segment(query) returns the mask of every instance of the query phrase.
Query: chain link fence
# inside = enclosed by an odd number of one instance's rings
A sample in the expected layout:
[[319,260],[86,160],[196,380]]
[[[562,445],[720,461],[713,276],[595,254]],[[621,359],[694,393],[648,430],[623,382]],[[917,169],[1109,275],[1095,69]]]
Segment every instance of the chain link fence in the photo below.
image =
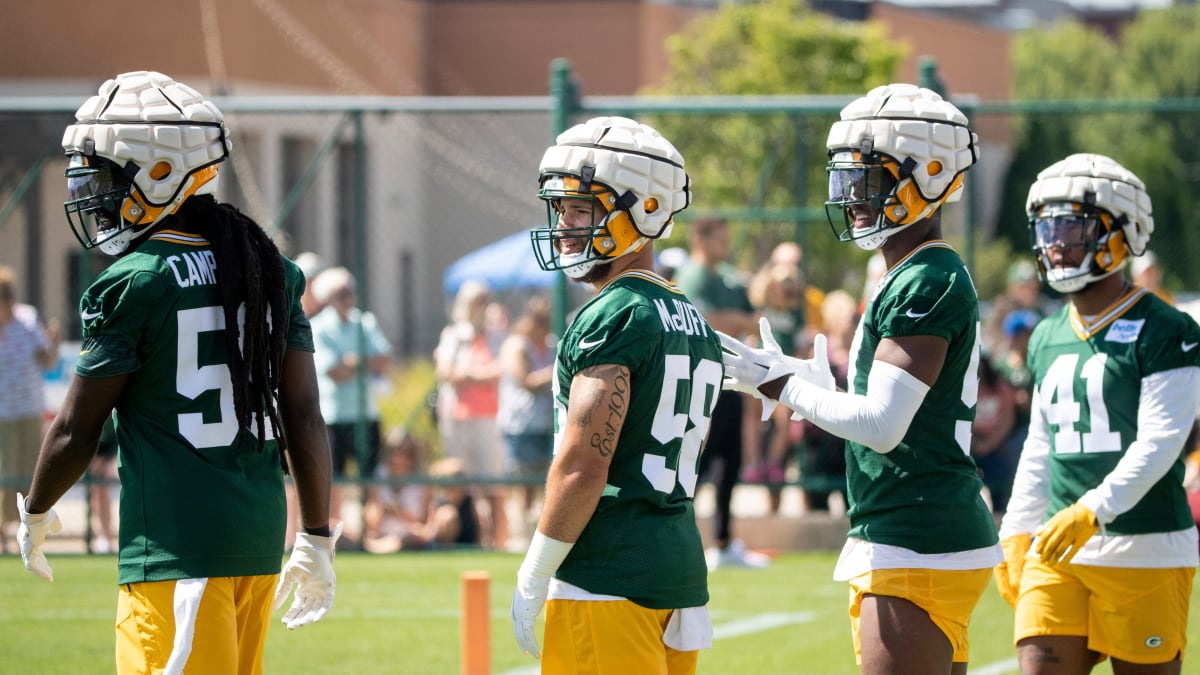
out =
[[[825,134],[847,98],[780,97],[657,100],[636,98],[399,99],[283,97],[218,99],[234,144],[230,161],[221,167],[219,199],[234,203],[272,233],[286,254],[317,253],[326,265],[348,267],[358,280],[360,303],[376,315],[398,362],[384,410],[384,425],[425,429],[433,454],[438,453],[431,415],[434,378],[429,362],[452,300],[443,283],[447,269],[465,255],[546,222],[545,208],[536,198],[538,162],[558,125],[595,114],[626,114],[654,124],[681,149],[693,178],[695,201],[669,239],[657,247],[684,246],[688,220],[716,212],[734,223],[735,261],[749,277],[779,241],[796,240],[806,252],[802,262],[809,284],[828,292],[840,288],[859,298],[867,275],[868,254],[835,241],[821,206],[825,184]],[[1193,262],[1200,230],[1191,226],[1200,193],[1200,159],[1183,139],[1200,125],[1200,101],[1094,101],[985,104],[970,100],[959,102],[980,132],[981,163],[968,174],[966,198],[946,209],[945,234],[965,256],[985,302],[1004,292],[1014,261],[1031,258],[1022,210],[1024,194],[1037,171],[1072,152],[1089,151],[1112,155],[1144,179],[1155,205],[1156,230],[1151,242],[1167,288],[1181,304],[1193,301],[1200,286],[1200,270]],[[62,216],[65,160],[58,142],[80,99],[0,99],[0,263],[15,270],[18,300],[37,306],[43,318],[60,320],[66,340],[79,339],[77,303],[83,289],[108,262],[103,255],[82,251]],[[515,313],[530,293],[554,294],[566,285],[553,274],[531,283],[521,272],[534,264],[531,250],[518,247],[483,264],[499,298]],[[18,488],[28,481],[0,467],[1,484]],[[568,312],[586,296],[577,289],[562,295]]]

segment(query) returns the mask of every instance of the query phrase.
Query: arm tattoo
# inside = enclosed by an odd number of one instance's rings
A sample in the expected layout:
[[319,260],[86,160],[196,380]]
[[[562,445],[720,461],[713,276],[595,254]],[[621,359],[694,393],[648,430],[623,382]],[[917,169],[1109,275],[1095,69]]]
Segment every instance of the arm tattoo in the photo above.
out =
[[630,394],[630,377],[627,367],[616,365],[603,365],[587,369],[580,373],[590,378],[589,386],[582,398],[586,401],[589,407],[581,411],[576,423],[582,427],[591,427],[594,420],[602,420],[602,428],[592,430],[589,443],[602,457],[609,457],[615,451],[618,437],[627,413]]

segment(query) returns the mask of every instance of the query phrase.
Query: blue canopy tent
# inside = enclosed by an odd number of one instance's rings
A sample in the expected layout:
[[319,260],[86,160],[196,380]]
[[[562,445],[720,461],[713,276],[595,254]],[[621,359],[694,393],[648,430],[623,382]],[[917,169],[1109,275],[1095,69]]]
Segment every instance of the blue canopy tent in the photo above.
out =
[[443,277],[444,290],[448,297],[455,295],[463,283],[473,279],[485,282],[492,291],[536,288],[541,289],[550,288],[555,282],[557,274],[541,270],[531,246],[528,230],[515,233],[463,256],[451,264],[446,270]]

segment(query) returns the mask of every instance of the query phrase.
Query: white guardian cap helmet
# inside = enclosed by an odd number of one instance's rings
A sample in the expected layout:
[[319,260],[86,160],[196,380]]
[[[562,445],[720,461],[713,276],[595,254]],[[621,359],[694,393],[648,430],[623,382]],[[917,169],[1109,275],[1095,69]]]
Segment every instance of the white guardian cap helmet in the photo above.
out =
[[158,72],[139,71],[122,74],[101,85],[98,95],[90,97],[76,112],[76,123],[66,128],[62,144],[70,160],[67,171],[68,195],[64,210],[74,233],[85,248],[98,247],[108,255],[120,255],[162,219],[176,212],[182,203],[192,195],[216,192],[218,163],[227,158],[230,146],[219,109],[196,91]]
[[[1063,293],[1077,292],[1089,284],[1124,269],[1131,255],[1138,256],[1145,252],[1154,228],[1151,201],[1140,179],[1111,158],[1099,154],[1077,153],[1057,162],[1039,173],[1028,194],[1026,208],[1032,241],[1040,277],[1056,290]],[[1053,265],[1047,253],[1050,248],[1082,248],[1085,254],[1077,266]]]
[[829,197],[825,204],[828,221],[841,241],[852,241],[865,250],[878,249],[888,237],[933,214],[942,204],[959,200],[962,193],[962,174],[978,160],[977,135],[968,127],[966,115],[935,92],[909,84],[892,84],[878,87],[846,106],[826,139],[830,160],[828,165]]
[[[538,197],[547,203],[547,226],[531,231],[532,244],[540,265],[544,270],[561,270],[573,279],[580,279],[598,264],[606,263],[639,250],[649,241],[669,234],[674,215],[687,207],[691,199],[690,180],[684,169],[684,159],[671,143],[650,126],[622,117],[597,117],[566,130],[545,153],[540,164],[540,186]],[[592,224],[585,227],[563,227],[564,200],[588,200],[593,210]],[[564,246],[569,241],[583,244]]]

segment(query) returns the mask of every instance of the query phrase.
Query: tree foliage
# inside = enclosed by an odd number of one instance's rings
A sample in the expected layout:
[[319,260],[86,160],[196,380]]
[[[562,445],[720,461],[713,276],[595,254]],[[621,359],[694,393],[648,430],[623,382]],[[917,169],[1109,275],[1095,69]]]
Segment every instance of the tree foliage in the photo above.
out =
[[[887,39],[881,26],[873,23],[842,22],[812,10],[803,0],[768,0],[752,3],[722,3],[716,12],[699,16],[686,30],[667,41],[668,71],[662,84],[642,93],[654,95],[844,95],[849,98],[891,81],[906,48]],[[825,198],[825,137],[837,114],[813,116],[749,115],[661,115],[649,121],[682,150],[695,188],[697,215],[716,208],[821,206]],[[734,222],[734,231],[745,265],[758,264],[776,242],[800,237],[811,281],[827,289],[844,285],[846,265],[857,251],[834,240],[824,220],[812,222]]]
[[[1142,178],[1152,199],[1156,228],[1151,241],[1173,285],[1194,288],[1200,283],[1200,271],[1188,261],[1187,252],[1198,250],[1200,235],[1194,227],[1184,226],[1200,206],[1200,112],[1088,112],[1085,103],[1075,113],[1023,114],[1014,119],[1015,153],[1006,181],[1001,230],[1019,251],[1029,246],[1023,201],[1039,170],[1075,151],[1108,154]],[[1200,7],[1180,6],[1167,9],[1144,11],[1115,38],[1077,23],[1035,28],[1015,36],[1011,50],[1016,99],[1027,101],[1083,99],[1116,99],[1136,101],[1200,97],[1200,70],[1193,65],[1200,61]]]

